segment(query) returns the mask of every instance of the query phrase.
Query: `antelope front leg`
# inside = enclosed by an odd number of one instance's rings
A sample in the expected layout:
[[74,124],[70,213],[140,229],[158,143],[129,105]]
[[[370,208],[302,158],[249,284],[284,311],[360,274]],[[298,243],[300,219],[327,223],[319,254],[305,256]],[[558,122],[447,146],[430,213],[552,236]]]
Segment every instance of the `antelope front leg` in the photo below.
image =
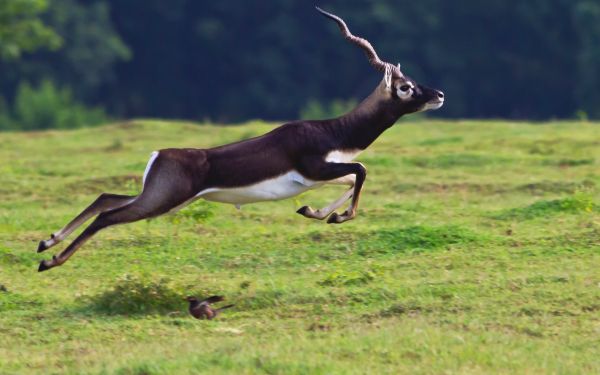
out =
[[358,207],[358,200],[364,182],[366,178],[366,169],[361,163],[340,163],[326,162],[321,159],[311,158],[307,157],[303,162],[303,172],[308,178],[320,181],[330,181],[339,180],[349,175],[353,175],[354,184],[353,188],[345,194],[340,199],[324,209],[323,212],[318,213],[308,207],[302,208],[300,213],[305,216],[318,218],[325,214],[328,207],[332,211],[343,204],[348,198],[352,197],[352,202],[349,208],[341,215],[334,212],[329,218],[327,222],[339,224],[354,218]]
[[359,200],[363,185],[366,178],[366,168],[360,163],[353,163],[357,166],[356,170],[354,187],[352,193],[352,200],[350,206],[343,214],[339,214],[335,212],[331,215],[327,221],[327,223],[332,224],[340,224],[349,220],[351,220],[356,216],[356,212],[358,208]]
[[308,206],[304,206],[296,212],[308,218],[311,218],[319,220],[323,220],[338,208],[343,205],[346,201],[352,197],[354,190],[353,188],[347,191],[344,195],[337,200],[326,207],[319,209],[315,210]]
[[329,205],[321,209],[314,210],[309,206],[304,206],[296,212],[308,218],[320,220],[324,219],[341,206],[349,199],[352,197],[356,180],[356,176],[352,174],[328,182],[327,184],[338,185],[345,185],[351,188],[346,192],[337,200],[333,202]]

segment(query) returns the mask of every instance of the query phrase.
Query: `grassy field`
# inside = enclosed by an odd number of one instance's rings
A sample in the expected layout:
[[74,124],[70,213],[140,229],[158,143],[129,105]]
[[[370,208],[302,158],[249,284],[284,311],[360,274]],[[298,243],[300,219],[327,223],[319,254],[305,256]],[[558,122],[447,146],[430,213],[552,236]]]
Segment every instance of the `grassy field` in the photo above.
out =
[[[67,241],[43,254],[36,254],[37,242],[63,226],[101,192],[138,193],[150,151],[168,147],[208,147],[251,137],[271,129],[268,124],[254,123],[236,127],[218,127],[142,120],[104,127],[66,132],[0,133],[0,373],[211,374],[515,374],[600,374],[600,125],[588,123],[425,122],[400,124],[387,132],[358,158],[369,170],[357,219],[336,227],[295,214],[300,205],[324,206],[343,192],[342,187],[327,187],[287,201],[249,205],[238,211],[232,206],[200,201],[174,215],[105,230],[89,242],[64,266],[37,274],[38,262],[63,249]],[[223,294],[235,307],[214,321],[198,321],[187,315],[185,295]]]

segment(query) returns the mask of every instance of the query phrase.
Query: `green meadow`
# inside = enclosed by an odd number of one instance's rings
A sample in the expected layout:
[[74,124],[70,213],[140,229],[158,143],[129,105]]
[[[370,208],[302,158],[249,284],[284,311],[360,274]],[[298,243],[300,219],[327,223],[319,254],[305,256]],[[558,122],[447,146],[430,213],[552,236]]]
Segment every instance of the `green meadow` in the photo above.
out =
[[[153,150],[170,147],[210,147],[261,135],[274,125],[257,122],[231,127],[142,120],[71,131],[0,133],[0,374],[499,374],[600,374],[600,125],[586,122],[520,123],[485,121],[451,122],[437,121],[403,122],[388,131],[357,159],[369,169],[356,220],[336,226],[304,218],[294,212],[302,206],[323,207],[343,193],[344,187],[325,187],[288,200],[243,206],[239,211],[230,205],[199,201],[173,215],[106,229],[93,238],[63,266],[38,274],[38,263],[62,250],[75,235],[43,254],[36,254],[37,243],[62,227],[103,192],[138,194],[147,160]],[[187,314],[186,295],[207,296],[219,293],[236,306],[212,321],[197,321]]]

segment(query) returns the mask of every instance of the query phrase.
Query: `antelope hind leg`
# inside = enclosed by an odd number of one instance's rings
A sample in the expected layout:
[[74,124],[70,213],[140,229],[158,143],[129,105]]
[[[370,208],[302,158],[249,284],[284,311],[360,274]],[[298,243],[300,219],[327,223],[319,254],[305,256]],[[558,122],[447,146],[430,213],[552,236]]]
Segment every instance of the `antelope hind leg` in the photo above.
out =
[[194,197],[198,191],[202,189],[202,185],[194,186],[186,183],[186,171],[193,170],[196,174],[199,180],[203,180],[209,165],[201,160],[195,159],[191,166],[185,163],[186,150],[175,150],[161,151],[161,155],[156,157],[151,169],[149,169],[142,193],[138,197],[118,208],[100,213],[96,218],[63,252],[49,260],[42,261],[38,269],[40,272],[63,264],[87,241],[99,231],[110,226],[134,222],[144,219],[159,216],[169,211]]
[[57,232],[50,235],[50,239],[40,241],[37,250],[38,253],[42,252],[58,244],[85,222],[91,218],[101,213],[122,207],[126,205],[135,199],[135,196],[118,195],[114,194],[103,193],[89,206],[63,228]]

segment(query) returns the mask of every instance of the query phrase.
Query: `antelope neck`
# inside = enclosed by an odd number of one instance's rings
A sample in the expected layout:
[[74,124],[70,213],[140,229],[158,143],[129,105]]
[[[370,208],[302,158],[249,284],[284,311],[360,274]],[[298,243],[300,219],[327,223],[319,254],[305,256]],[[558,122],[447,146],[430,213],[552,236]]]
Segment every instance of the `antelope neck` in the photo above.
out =
[[345,149],[357,149],[364,150],[378,138],[381,134],[395,123],[402,116],[383,98],[379,88],[357,106],[354,110],[334,121],[332,124],[339,134]]

